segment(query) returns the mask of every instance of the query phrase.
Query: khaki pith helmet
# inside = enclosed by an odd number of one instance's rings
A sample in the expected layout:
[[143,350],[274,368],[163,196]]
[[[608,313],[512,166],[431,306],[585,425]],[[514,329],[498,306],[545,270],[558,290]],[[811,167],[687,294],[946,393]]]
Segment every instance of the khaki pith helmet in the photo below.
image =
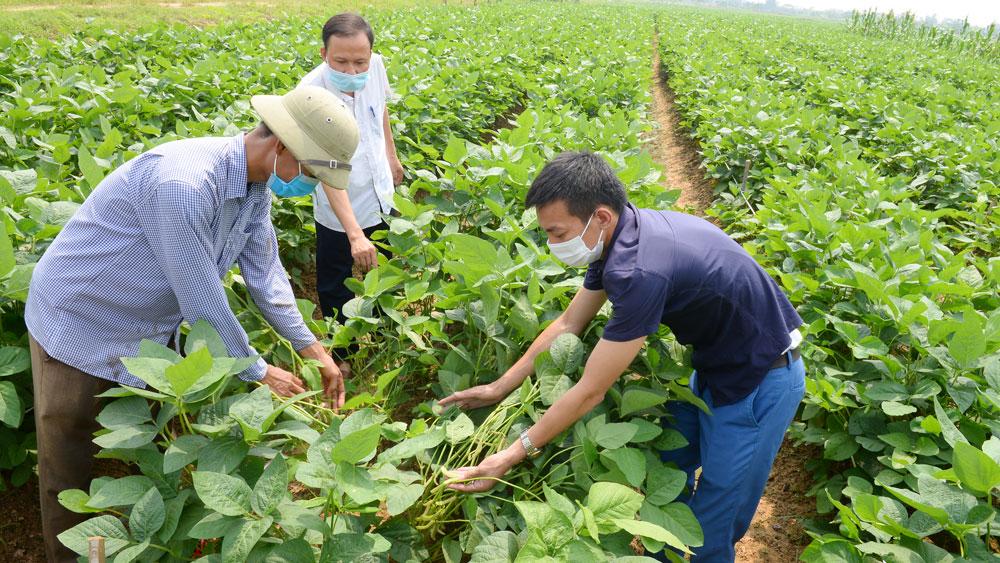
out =
[[302,86],[282,95],[259,95],[251,97],[251,103],[266,125],[312,175],[327,185],[339,189],[347,189],[351,161],[359,141],[359,134],[354,118],[344,103],[329,91],[317,86]]

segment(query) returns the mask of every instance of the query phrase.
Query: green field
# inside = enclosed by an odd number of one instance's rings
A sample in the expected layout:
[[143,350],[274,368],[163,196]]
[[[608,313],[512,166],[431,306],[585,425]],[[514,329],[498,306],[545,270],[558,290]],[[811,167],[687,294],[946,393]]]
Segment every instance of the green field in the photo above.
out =
[[[178,138],[231,134],[255,126],[250,95],[288,91],[317,63],[321,21],[338,9],[359,9],[372,23],[396,95],[389,109],[406,178],[395,199],[400,213],[377,243],[391,249],[394,258],[353,283],[346,325],[315,319],[310,328],[333,344],[360,343],[345,410],[334,414],[312,393],[287,402],[227,375],[241,371],[209,327],[189,327],[185,357],[151,345],[127,367],[151,389],[121,392],[100,416],[102,455],[135,464],[135,476],[96,479],[88,491],[66,491],[65,505],[95,518],[65,534],[64,543],[82,553],[89,535],[104,535],[117,561],[377,560],[418,561],[638,560],[646,552],[701,545],[702,531],[680,495],[685,474],[659,462],[658,451],[680,446],[684,438],[658,424],[668,400],[698,401],[688,389],[689,353],[662,328],[597,408],[488,495],[466,497],[445,489],[443,470],[477,463],[529,426],[576,380],[599,334],[598,322],[579,338],[564,336],[536,362],[536,375],[496,409],[462,413],[432,409],[434,399],[497,378],[564,307],[582,280],[580,270],[564,268],[549,252],[523,197],[542,164],[559,151],[586,149],[604,154],[639,207],[670,208],[679,196],[645,142],[657,133],[650,91],[655,44],[682,122],[716,188],[709,214],[778,279],[806,323],[807,394],[791,435],[823,452],[809,463],[817,512],[802,559],[810,561],[983,561],[997,559],[996,487],[1000,485],[1000,238],[1000,70],[994,58],[996,39],[943,41],[917,29],[890,33],[862,26],[667,6],[510,2],[430,6],[404,2],[323,6],[303,2],[164,5],[152,2],[101,5],[70,1],[31,10],[0,0],[0,279],[0,488],[23,486],[34,470],[30,375],[23,305],[32,265],[104,175],[148,148]],[[311,199],[275,199],[273,217],[284,261],[307,319],[316,311],[310,284],[315,241]],[[230,303],[260,354],[293,370],[318,389],[320,376],[263,320],[236,271],[224,279]]]

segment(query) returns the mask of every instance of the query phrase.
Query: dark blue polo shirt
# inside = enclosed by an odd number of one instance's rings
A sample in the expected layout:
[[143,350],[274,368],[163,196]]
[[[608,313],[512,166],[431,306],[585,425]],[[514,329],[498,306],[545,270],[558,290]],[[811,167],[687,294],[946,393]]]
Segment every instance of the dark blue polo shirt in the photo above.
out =
[[605,290],[613,307],[613,313],[604,330],[603,339],[622,342],[656,333],[661,323],[668,326],[680,343],[693,346],[692,362],[701,384],[709,386],[715,406],[738,402],[756,388],[772,364],[790,344],[789,333],[801,325],[803,321],[775,282],[744,249],[721,230],[706,220],[684,213],[638,209],[629,203],[620,217],[605,257],[592,264],[586,273],[584,287],[591,290]]

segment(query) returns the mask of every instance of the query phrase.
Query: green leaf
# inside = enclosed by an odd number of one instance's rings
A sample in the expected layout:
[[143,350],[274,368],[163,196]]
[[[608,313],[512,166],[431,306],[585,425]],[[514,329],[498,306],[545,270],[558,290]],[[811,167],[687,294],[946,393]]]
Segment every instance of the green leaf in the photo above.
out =
[[132,545],[120,551],[114,558],[113,563],[130,563],[142,554],[150,546],[150,542],[148,539],[138,544]]
[[417,436],[409,438],[390,448],[382,452],[379,456],[379,461],[389,463],[394,463],[412,457],[421,452],[427,449],[435,447],[445,440],[445,433],[443,429],[435,428]]
[[[3,140],[6,145],[11,149],[15,149],[17,146],[16,139],[12,131],[6,127],[0,126],[0,140]],[[9,46],[9,42],[8,38],[0,39],[0,43],[4,43],[3,48],[7,48]]]
[[621,400],[620,415],[624,417],[630,414],[657,406],[667,401],[668,395],[662,391],[639,387],[630,387],[624,393]]
[[539,388],[540,396],[544,405],[549,406],[553,404],[568,391],[573,385],[572,379],[555,371],[547,371],[539,375]]
[[886,561],[890,561],[894,563],[925,563],[925,560],[916,553],[904,547],[897,545],[873,542],[864,542],[855,546],[860,552],[868,555],[877,556],[878,560]]
[[87,504],[90,499],[90,495],[83,491],[78,489],[68,489],[59,493],[57,498],[61,505],[73,512],[86,514],[89,513],[100,512],[100,509],[91,508]]
[[169,395],[174,395],[173,390],[165,374],[166,369],[174,364],[166,360],[155,358],[121,358],[122,363],[131,374],[144,382],[156,390]]
[[[4,377],[22,372],[30,368],[30,353],[26,348],[10,346],[0,347],[0,377]],[[0,276],[4,275],[2,264],[0,264]]]
[[192,463],[198,458],[199,454],[204,446],[209,443],[209,439],[204,436],[198,435],[181,435],[171,443],[164,454],[163,463],[163,473],[168,474],[177,471]]
[[667,544],[674,548],[689,554],[692,553],[674,534],[651,522],[642,521],[631,519],[618,519],[613,522],[626,532]]
[[[13,245],[10,236],[7,232],[3,222],[0,220],[0,278],[4,277],[14,269],[16,265],[16,260]],[[0,368],[5,370],[5,368]]]
[[127,476],[107,482],[94,493],[88,503],[91,508],[107,508],[134,505],[149,489],[154,487],[153,481],[145,476]]
[[360,467],[347,463],[341,462],[336,465],[336,477],[338,486],[355,502],[359,504],[366,504],[379,499],[382,493],[377,490],[375,483],[370,473],[366,468]]
[[645,502],[640,511],[640,516],[642,520],[651,522],[660,526],[675,535],[686,546],[701,546],[704,542],[703,531],[692,511],[688,505],[680,502],[675,502],[661,508],[653,506]]
[[85,178],[92,188],[96,187],[103,179],[105,174],[104,170],[96,161],[91,153],[85,147],[78,147],[78,161],[79,167]]
[[199,319],[192,327],[186,338],[184,348],[185,354],[190,355],[197,350],[206,347],[213,358],[229,357],[228,350],[222,338],[209,322],[203,319]]
[[443,155],[445,161],[454,166],[458,165],[463,160],[467,154],[467,149],[464,140],[457,137],[453,137],[449,139]]
[[951,504],[940,502],[940,497],[944,495],[937,494],[938,499],[926,499],[923,494],[923,485],[926,485],[926,480],[937,481],[932,477],[923,475],[917,479],[921,489],[920,493],[905,489],[888,486],[884,488],[900,500],[915,509],[925,513],[943,526],[947,526],[952,520],[947,510],[940,505],[944,504]]
[[416,483],[408,485],[398,484],[393,485],[387,489],[386,503],[388,512],[392,517],[401,514],[419,500],[423,493],[425,488],[423,484]]
[[287,465],[281,453],[277,453],[274,458],[267,466],[254,486],[251,499],[251,506],[258,515],[265,516],[271,513],[286,496],[288,485],[288,470]]
[[566,375],[571,375],[576,373],[583,360],[585,353],[584,345],[578,336],[572,333],[563,333],[555,338],[552,343],[549,350],[552,361],[556,369]]
[[605,482],[597,482],[590,488],[586,505],[593,513],[600,533],[611,533],[616,531],[620,528],[613,522],[618,519],[628,519],[633,518],[642,505],[643,496],[629,488],[621,484]]
[[585,529],[587,533],[595,542],[600,543],[600,532],[593,512],[588,506],[582,506],[580,509]]
[[894,401],[885,401],[881,403],[881,408],[888,416],[903,416],[911,414],[917,411],[916,407]]
[[265,563],[315,563],[315,556],[313,550],[309,543],[301,538],[296,539],[287,540],[274,548],[265,560]]
[[471,419],[464,413],[460,413],[454,420],[449,422],[445,428],[447,441],[451,444],[456,444],[471,436],[474,432],[475,428]]
[[473,550],[471,556],[470,563],[512,563],[515,559],[519,548],[517,538],[513,532],[505,530],[495,532],[483,539]]
[[322,553],[319,559],[320,563],[346,561],[364,561],[369,559],[373,553],[382,553],[388,551],[392,545],[380,535],[376,534],[350,533],[339,533],[331,536],[324,542]]
[[952,422],[936,397],[933,398],[935,416],[940,426],[942,435],[947,443],[953,447],[958,443],[969,443],[965,437]]
[[836,432],[824,442],[824,458],[839,461],[846,460],[856,453],[859,448],[859,444],[851,435],[844,432]]
[[566,515],[556,510],[545,503],[533,501],[514,501],[515,506],[525,519],[528,533],[538,537],[549,553],[559,549],[574,537],[574,531],[572,523]]
[[102,448],[109,449],[126,449],[137,448],[149,443],[154,439],[158,432],[155,426],[145,424],[133,427],[121,427],[108,433],[97,436],[93,441]]
[[662,506],[674,501],[686,486],[687,476],[685,471],[659,464],[649,468],[647,479],[646,494],[646,501],[655,506]]
[[273,412],[274,409],[271,390],[268,386],[259,386],[250,393],[237,401],[229,408],[229,415],[239,422],[244,431],[245,440],[256,440],[263,430],[263,426]]
[[38,176],[37,172],[33,169],[27,169],[25,170],[0,170],[0,178],[5,179],[18,194],[27,194],[33,192],[37,184]]
[[180,361],[184,358],[172,349],[161,344],[144,338],[140,343],[138,357],[147,358],[153,358],[165,360],[173,364]]
[[112,516],[102,515],[85,521],[57,535],[61,543],[78,555],[87,556],[89,548],[89,538],[97,536],[105,538],[105,555],[113,555],[129,544],[129,538],[128,533],[121,521]]
[[17,428],[20,424],[23,412],[20,399],[12,382],[0,381],[0,422],[13,428]]
[[175,396],[182,397],[191,386],[212,369],[213,359],[207,348],[199,348],[179,362],[166,368],[163,373],[173,389]]
[[129,528],[134,538],[140,541],[148,541],[163,526],[166,515],[166,511],[163,499],[159,491],[154,486],[134,504],[129,519]]
[[610,450],[620,448],[632,440],[638,430],[638,426],[630,423],[608,423],[599,427],[596,432],[592,434],[596,443],[603,448]]
[[179,492],[177,496],[165,501],[165,520],[163,525],[158,532],[158,536],[162,541],[167,542],[171,539],[177,529],[186,504],[187,499],[193,491],[189,488],[185,488]]
[[576,510],[572,502],[567,498],[554,490],[545,483],[543,481],[543,492],[546,500],[550,506],[567,516],[571,520],[575,517]]
[[273,521],[271,517],[266,517],[260,520],[245,519],[234,529],[230,529],[223,538],[222,551],[222,563],[245,563],[250,553],[270,527]]
[[250,504],[251,490],[243,479],[225,474],[203,471],[194,471],[192,476],[195,489],[199,497],[207,508],[228,516],[240,516],[250,511]]
[[374,424],[361,430],[356,431],[344,437],[334,445],[330,452],[330,458],[332,462],[344,462],[352,464],[356,464],[374,453],[378,445],[381,432],[381,424]]
[[637,425],[632,423],[606,423],[604,414],[594,417],[586,423],[587,434],[593,439],[596,444],[606,449],[616,449],[622,447],[634,438],[639,429]]
[[215,439],[203,447],[197,458],[197,467],[199,471],[223,473],[229,473],[236,469],[243,461],[249,450],[249,446],[241,440],[232,436],[227,436]]
[[852,544],[845,540],[837,539],[823,543],[814,542],[802,553],[802,560],[807,561],[814,561],[826,563],[863,563],[864,561]]
[[635,487],[640,487],[646,476],[646,458],[640,450],[633,448],[620,448],[615,450],[606,450],[601,453],[601,457],[622,472],[629,484]]
[[210,539],[222,537],[226,535],[230,529],[234,527],[243,520],[242,518],[227,516],[214,512],[210,512],[191,527],[187,534],[189,537],[197,539]]
[[953,456],[952,460],[955,472],[963,486],[983,495],[988,495],[994,487],[1000,486],[1000,465],[987,454],[971,445],[963,442],[957,442],[954,446]]
[[118,399],[108,404],[97,417],[97,422],[107,429],[114,429],[141,425],[152,420],[149,404],[145,398],[134,396]]
[[986,339],[984,335],[984,327],[985,323],[977,312],[969,310],[964,313],[962,321],[948,341],[948,352],[962,367],[969,368],[977,366],[979,358],[986,352]]

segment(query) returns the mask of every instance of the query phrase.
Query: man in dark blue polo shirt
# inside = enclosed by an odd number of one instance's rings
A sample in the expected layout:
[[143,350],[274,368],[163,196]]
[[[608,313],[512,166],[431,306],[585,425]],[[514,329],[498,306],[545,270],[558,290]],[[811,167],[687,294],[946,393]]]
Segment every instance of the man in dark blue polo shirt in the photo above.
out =
[[[689,504],[704,530],[705,544],[696,550],[692,562],[734,561],[734,545],[747,530],[765,486],[774,459],[804,393],[804,368],[799,353],[801,319],[774,281],[743,248],[710,222],[682,213],[639,209],[628,203],[623,186],[606,163],[593,153],[563,153],[547,164],[529,189],[525,206],[536,208],[539,226],[547,233],[552,253],[572,267],[590,265],[583,285],[565,312],[544,330],[519,361],[494,383],[460,391],[439,402],[471,409],[499,402],[532,373],[534,358],[564,332],[581,333],[608,299],[613,305],[613,313],[587,362],[582,379],[551,406],[541,419],[508,448],[485,459],[478,467],[459,469],[454,489],[467,492],[485,491],[513,466],[564,431],[603,400],[605,394],[661,324],[670,327],[679,342],[693,346],[691,387],[713,412],[710,416],[688,403],[671,403],[672,424],[688,439],[687,447],[662,453],[664,461],[674,462],[688,474]],[[703,468],[695,489],[695,469]]]

